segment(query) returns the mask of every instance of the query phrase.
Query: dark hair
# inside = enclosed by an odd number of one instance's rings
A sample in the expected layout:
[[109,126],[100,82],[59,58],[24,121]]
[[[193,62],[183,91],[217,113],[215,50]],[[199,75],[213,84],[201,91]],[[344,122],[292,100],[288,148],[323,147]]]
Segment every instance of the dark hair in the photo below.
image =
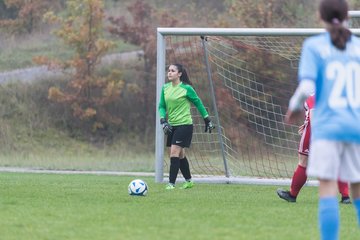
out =
[[348,16],[348,5],[346,0],[322,0],[319,6],[319,10],[320,14],[322,20],[329,24],[330,24],[329,32],[331,37],[332,44],[336,46],[339,50],[345,50],[347,41],[349,41],[351,35],[351,31],[342,25],[343,21],[347,20]]
[[185,84],[192,85],[191,81],[190,81],[187,73],[186,70],[181,64],[176,63],[171,65],[177,66],[175,67],[179,70],[177,71],[182,73],[180,77],[180,81],[184,83]]

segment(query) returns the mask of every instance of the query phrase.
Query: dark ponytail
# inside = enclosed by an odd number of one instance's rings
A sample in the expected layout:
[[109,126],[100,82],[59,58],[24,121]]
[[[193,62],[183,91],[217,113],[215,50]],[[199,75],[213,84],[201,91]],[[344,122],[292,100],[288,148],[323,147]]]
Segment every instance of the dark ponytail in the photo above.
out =
[[180,64],[176,63],[177,64],[172,64],[177,67],[179,73],[180,72],[182,73],[180,77],[180,81],[184,83],[185,84],[192,85],[191,81],[190,81],[187,73],[185,68]]
[[322,0],[320,4],[319,9],[320,15],[322,20],[330,24],[329,32],[331,37],[332,44],[336,46],[339,50],[346,50],[346,44],[350,39],[351,35],[351,31],[345,27],[342,23],[348,18],[348,5],[346,0]]

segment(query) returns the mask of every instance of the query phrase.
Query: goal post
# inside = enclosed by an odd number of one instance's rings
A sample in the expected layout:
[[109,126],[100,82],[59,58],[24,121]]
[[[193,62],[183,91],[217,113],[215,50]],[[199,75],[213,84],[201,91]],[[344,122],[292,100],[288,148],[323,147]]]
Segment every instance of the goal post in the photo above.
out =
[[[212,182],[233,182],[263,184],[290,184],[290,179],[297,164],[297,148],[300,137],[297,132],[298,126],[285,124],[283,120],[289,99],[297,85],[297,67],[303,40],[309,36],[324,32],[324,29],[284,28],[157,28],[157,77],[156,89],[158,106],[162,87],[165,82],[166,72],[166,65],[173,63],[182,63],[188,71],[189,76],[216,126],[215,130],[212,134],[204,133],[204,123],[196,108],[191,108],[194,122],[194,132],[191,148],[186,150],[193,176],[197,181]],[[159,114],[156,108],[155,171],[155,182],[162,182],[164,178],[164,172],[168,173],[168,155],[164,151],[164,135],[159,122]],[[353,33],[359,35],[360,29],[351,29]]]

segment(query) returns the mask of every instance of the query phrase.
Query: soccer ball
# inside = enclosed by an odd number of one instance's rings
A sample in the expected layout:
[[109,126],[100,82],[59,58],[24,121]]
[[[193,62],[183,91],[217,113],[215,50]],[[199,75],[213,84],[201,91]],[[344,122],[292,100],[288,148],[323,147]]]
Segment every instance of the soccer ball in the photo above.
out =
[[146,195],[148,191],[148,187],[146,183],[142,180],[140,179],[136,179],[132,181],[131,181],[128,187],[128,191],[129,195],[138,196],[144,196]]

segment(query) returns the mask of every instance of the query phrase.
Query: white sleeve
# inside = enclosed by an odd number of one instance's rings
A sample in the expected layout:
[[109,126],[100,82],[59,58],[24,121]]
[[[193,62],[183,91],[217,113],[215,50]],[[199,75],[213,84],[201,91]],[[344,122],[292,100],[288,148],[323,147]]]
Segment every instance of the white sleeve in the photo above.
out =
[[305,79],[303,80],[302,80],[290,100],[288,109],[291,111],[299,111],[303,109],[303,106],[304,102],[307,98],[308,97],[315,92],[315,86],[314,81],[306,79]]

